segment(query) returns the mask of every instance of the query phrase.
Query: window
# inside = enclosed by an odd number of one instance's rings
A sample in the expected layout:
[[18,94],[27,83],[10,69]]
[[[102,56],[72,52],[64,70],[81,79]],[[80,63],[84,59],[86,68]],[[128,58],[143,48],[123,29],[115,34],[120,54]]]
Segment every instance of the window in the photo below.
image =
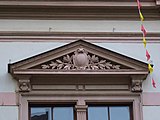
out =
[[88,120],[131,120],[130,110],[130,106],[89,106],[88,109]]
[[73,107],[67,106],[68,107],[64,106],[57,106],[49,107],[51,106],[47,107],[43,106],[42,107],[36,106],[31,106],[30,109],[30,120],[74,120],[74,112]]

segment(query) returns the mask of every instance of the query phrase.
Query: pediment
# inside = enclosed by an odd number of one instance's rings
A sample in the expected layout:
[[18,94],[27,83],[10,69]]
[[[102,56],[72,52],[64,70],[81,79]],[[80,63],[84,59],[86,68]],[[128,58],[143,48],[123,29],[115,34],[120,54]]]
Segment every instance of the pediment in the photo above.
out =
[[[28,92],[35,89],[43,88],[48,89],[56,90],[62,88],[64,91],[68,85],[68,91],[73,87],[75,90],[79,89],[84,88],[84,90],[98,90],[99,85],[99,90],[127,90],[135,92],[142,92],[142,81],[147,77],[148,73],[148,65],[145,63],[123,55],[109,50],[83,40],[79,40],[68,44],[49,51],[43,53],[8,65],[8,70],[11,75],[18,81],[19,85],[19,91],[24,92]],[[95,83],[98,86],[95,87]],[[76,86],[80,86],[77,88]]]
[[15,74],[20,72],[20,71],[25,74],[33,72],[40,73],[44,72],[43,73],[47,72],[51,74],[55,74],[60,72],[66,74],[67,71],[71,74],[75,72],[79,73],[79,74],[87,72],[107,73],[108,72],[148,72],[148,68],[147,64],[129,57],[120,54],[109,50],[90,43],[82,40],[79,40],[60,47],[29,58],[23,60],[15,63],[9,64],[9,71],[11,74]]

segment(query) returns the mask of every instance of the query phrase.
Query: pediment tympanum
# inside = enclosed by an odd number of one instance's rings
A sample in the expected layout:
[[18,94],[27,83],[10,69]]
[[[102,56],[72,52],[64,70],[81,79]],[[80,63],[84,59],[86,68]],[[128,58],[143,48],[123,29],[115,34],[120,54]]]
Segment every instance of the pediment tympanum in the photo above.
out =
[[64,70],[94,70],[94,71],[99,70],[116,69],[121,69],[122,67],[126,68],[122,65],[117,64],[110,62],[111,61],[104,59],[106,58],[101,58],[101,57],[91,53],[89,53],[82,47],[78,47],[77,50],[71,53],[58,58],[46,63],[43,64],[39,67],[43,69]]
[[147,64],[128,57],[103,48],[98,46],[82,40],[79,40],[63,46],[41,54],[26,59],[15,63],[9,64],[9,71],[15,79],[17,79],[19,83],[19,87],[20,91],[31,91],[31,84],[37,84],[39,83],[44,84],[44,79],[49,81],[49,84],[56,84],[53,82],[58,80],[68,84],[70,84],[65,81],[62,80],[68,80],[69,81],[74,78],[74,80],[78,80],[82,84],[79,79],[83,79],[86,83],[89,77],[92,78],[104,80],[106,84],[129,84],[131,87],[131,91],[142,91],[142,82],[146,77],[148,73],[148,69]]

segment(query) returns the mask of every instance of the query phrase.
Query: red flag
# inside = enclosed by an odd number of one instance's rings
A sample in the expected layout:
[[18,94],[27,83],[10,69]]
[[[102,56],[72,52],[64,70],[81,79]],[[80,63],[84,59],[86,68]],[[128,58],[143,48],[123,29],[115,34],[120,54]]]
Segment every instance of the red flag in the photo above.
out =
[[147,62],[150,58],[150,55],[147,49],[146,52]]
[[147,33],[143,25],[141,25],[141,31],[142,31],[144,36],[146,36]]
[[140,10],[141,8],[141,4],[139,0],[137,0],[138,9]]
[[152,85],[155,89],[156,88],[156,84],[153,78],[152,79]]

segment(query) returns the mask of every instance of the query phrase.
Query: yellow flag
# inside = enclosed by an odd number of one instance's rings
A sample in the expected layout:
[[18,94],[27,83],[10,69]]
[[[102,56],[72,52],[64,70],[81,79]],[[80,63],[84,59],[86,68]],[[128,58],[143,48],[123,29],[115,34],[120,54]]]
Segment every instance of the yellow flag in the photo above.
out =
[[144,21],[144,18],[141,12],[141,10],[139,13],[141,21]]
[[153,66],[152,68],[151,64],[148,64],[148,68],[150,72],[151,75],[153,71]]
[[144,36],[143,38],[143,42],[145,49],[146,47],[146,40]]

